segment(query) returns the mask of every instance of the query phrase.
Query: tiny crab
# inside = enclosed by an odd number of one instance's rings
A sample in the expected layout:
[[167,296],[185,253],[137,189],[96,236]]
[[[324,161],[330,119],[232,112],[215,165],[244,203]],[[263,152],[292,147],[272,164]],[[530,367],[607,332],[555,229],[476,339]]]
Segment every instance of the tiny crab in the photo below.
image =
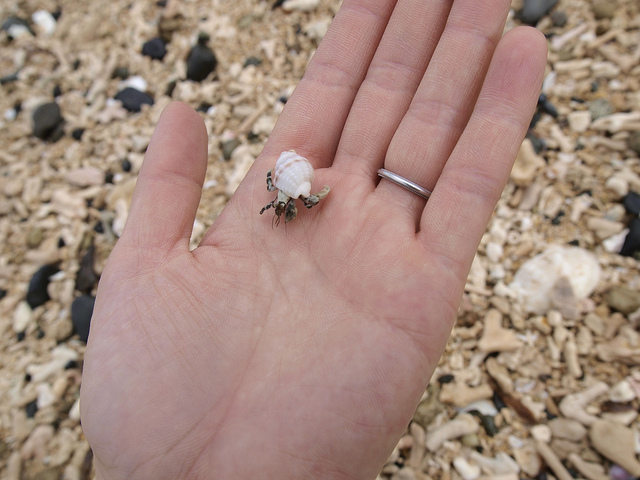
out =
[[277,226],[283,213],[287,224],[297,216],[297,209],[294,201],[299,198],[303,203],[309,209],[318,204],[320,200],[328,195],[330,189],[327,185],[319,193],[311,194],[311,185],[314,175],[313,167],[307,159],[297,154],[294,150],[282,152],[274,168],[267,173],[267,187],[268,191],[278,190],[278,194],[272,202],[261,209],[260,215],[273,206],[275,213]]

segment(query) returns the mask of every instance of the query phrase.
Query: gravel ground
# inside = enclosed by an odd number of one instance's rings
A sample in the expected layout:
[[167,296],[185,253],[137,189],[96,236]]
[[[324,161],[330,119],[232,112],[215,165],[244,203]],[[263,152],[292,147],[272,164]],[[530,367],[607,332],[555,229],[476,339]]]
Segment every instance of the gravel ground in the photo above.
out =
[[[174,2],[38,0],[9,0],[0,4],[0,234],[3,239],[0,260],[0,477],[6,479],[92,479],[92,457],[79,423],[78,399],[85,343],[98,277],[124,225],[137,175],[153,128],[164,106],[172,99],[185,101],[200,111],[209,131],[209,168],[194,229],[193,246],[216,218],[262,148],[278,116],[340,5],[335,0],[287,0],[282,6],[251,0]],[[379,476],[383,479],[576,478],[621,480],[640,476],[640,424],[638,414],[640,391],[640,150],[640,5],[637,0],[561,0],[546,14],[555,1],[514,1],[506,29],[527,21],[548,35],[550,53],[539,107],[506,188],[477,253],[451,340],[411,424]]]

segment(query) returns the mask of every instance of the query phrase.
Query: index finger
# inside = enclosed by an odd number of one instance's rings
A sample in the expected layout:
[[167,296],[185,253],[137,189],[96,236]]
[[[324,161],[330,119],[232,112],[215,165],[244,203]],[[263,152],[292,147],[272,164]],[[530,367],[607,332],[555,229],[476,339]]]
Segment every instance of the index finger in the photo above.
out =
[[334,156],[348,114],[358,89],[363,80],[395,5],[396,0],[345,0],[313,57],[302,79],[286,105],[263,151],[262,158],[276,158],[284,150],[294,149],[311,160],[316,168],[330,166]]

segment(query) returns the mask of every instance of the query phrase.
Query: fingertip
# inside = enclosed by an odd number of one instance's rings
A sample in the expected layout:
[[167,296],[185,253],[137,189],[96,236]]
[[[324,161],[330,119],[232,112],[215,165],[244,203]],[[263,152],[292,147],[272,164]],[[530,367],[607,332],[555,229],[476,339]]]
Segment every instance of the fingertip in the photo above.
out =
[[543,33],[534,27],[528,26],[520,26],[511,30],[504,35],[499,44],[499,47],[509,49],[521,58],[522,62],[533,72],[539,76],[538,72],[543,72],[547,60],[548,48],[547,40]]

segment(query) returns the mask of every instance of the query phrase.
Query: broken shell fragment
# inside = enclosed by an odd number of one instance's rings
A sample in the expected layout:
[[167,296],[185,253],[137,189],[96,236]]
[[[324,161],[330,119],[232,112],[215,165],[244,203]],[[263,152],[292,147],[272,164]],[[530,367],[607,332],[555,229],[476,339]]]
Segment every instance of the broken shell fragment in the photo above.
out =
[[558,245],[551,245],[542,253],[532,258],[523,264],[516,273],[510,286],[524,307],[526,311],[538,314],[544,314],[551,307],[550,296],[552,290],[560,278],[564,277],[568,279],[576,299],[583,299],[590,295],[599,283],[601,275],[601,269],[597,259],[590,251],[577,247],[566,247]]

